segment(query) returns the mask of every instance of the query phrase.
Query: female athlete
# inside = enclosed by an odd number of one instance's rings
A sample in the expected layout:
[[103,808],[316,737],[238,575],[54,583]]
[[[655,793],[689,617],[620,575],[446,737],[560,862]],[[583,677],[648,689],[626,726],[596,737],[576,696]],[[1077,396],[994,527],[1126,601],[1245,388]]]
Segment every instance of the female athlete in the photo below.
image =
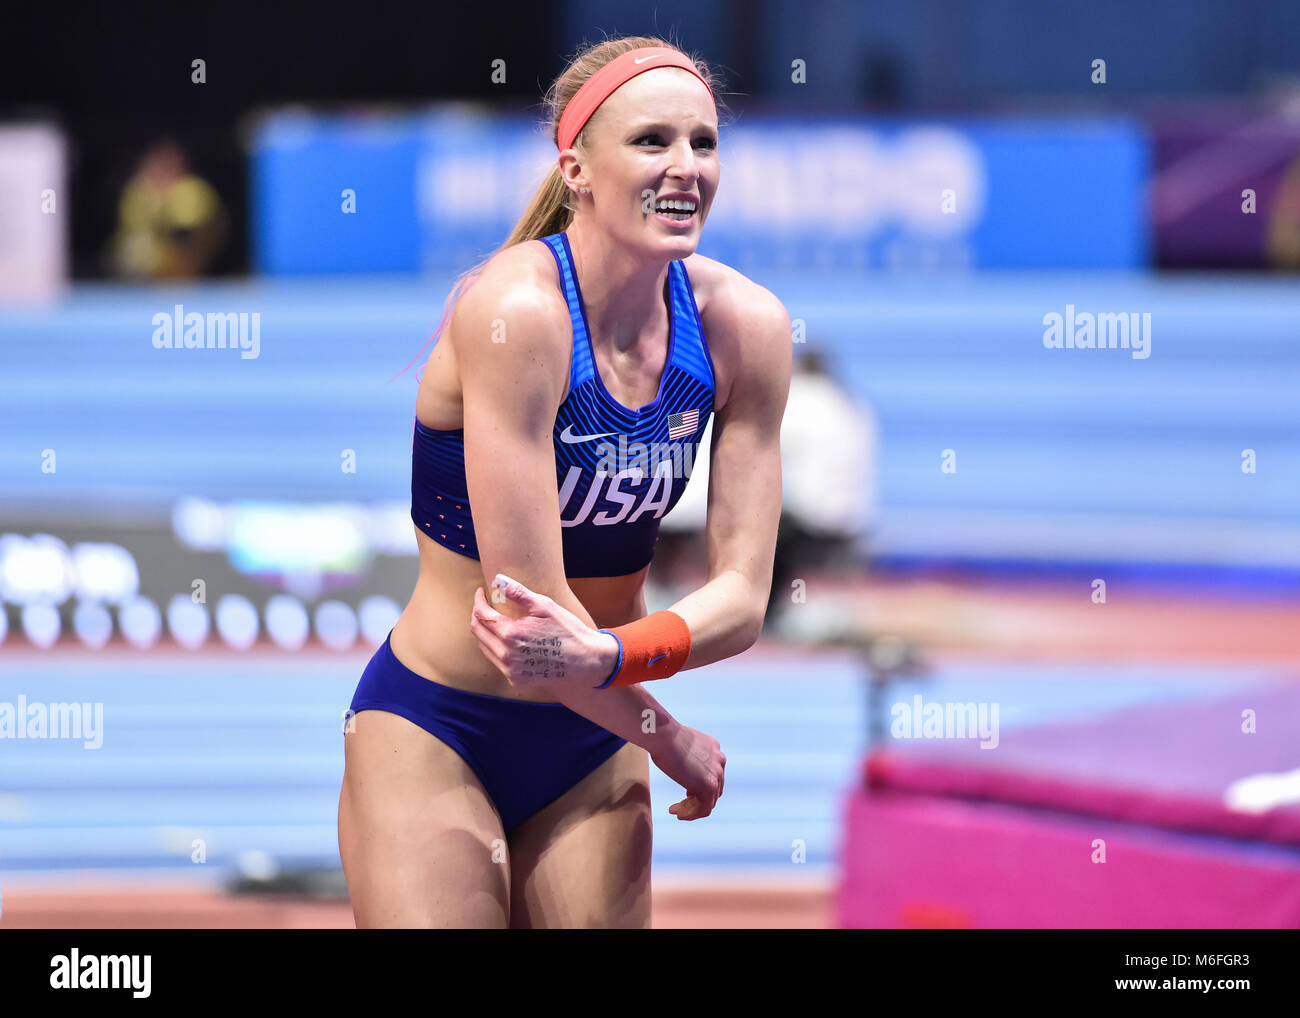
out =
[[[579,54],[547,93],[558,162],[506,244],[458,284],[418,389],[413,444],[412,514],[420,555],[419,577],[409,603],[360,679],[351,707],[339,808],[339,849],[358,927],[649,927],[652,811],[648,761],[686,789],[669,811],[681,821],[707,817],[723,791],[725,758],[716,740],[673,719],[642,684],[742,653],[759,637],[768,597],[781,499],[779,429],[791,377],[791,333],[788,312],[770,292],[720,263],[694,253],[719,183],[717,107],[710,70],[660,38],[630,37],[596,43]],[[667,609],[648,614],[642,591],[661,518],[680,497],[709,415],[714,415],[707,517],[708,581]]]

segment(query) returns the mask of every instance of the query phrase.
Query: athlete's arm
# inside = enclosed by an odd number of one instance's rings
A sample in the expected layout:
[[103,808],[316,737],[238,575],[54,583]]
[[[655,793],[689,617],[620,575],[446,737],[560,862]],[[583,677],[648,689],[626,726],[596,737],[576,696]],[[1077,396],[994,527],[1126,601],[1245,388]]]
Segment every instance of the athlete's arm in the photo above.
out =
[[747,281],[745,286],[731,289],[717,315],[710,315],[710,345],[730,358],[727,363],[735,366],[727,401],[715,416],[710,456],[706,536],[709,580],[702,586],[669,607],[686,621],[691,633],[691,652],[683,668],[699,667],[740,653],[752,646],[761,632],[772,579],[774,554],[781,507],[780,428],[790,386],[793,356],[790,317],[781,302],[767,290]]
[[[557,297],[489,270],[459,299],[449,328],[462,391],[466,480],[484,582],[483,593],[495,611],[517,620],[528,612],[507,598],[494,597],[493,578],[500,572],[564,607],[592,630],[565,653],[598,657],[603,670],[584,687],[571,682],[548,688],[567,706],[604,728],[649,750],[655,749],[655,734],[643,732],[643,710],[652,710],[660,736],[677,724],[668,712],[640,686],[600,690],[591,688],[612,671],[618,654],[615,639],[595,632],[594,620],[569,587],[564,569],[553,433],[555,417],[566,387],[571,335],[567,306]],[[492,638],[480,616],[477,608],[470,626]]]

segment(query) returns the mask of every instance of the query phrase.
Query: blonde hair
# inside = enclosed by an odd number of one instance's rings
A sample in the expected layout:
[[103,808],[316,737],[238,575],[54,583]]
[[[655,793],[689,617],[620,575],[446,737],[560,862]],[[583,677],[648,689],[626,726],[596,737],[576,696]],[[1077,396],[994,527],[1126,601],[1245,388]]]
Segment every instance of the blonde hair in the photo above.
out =
[[[643,47],[664,47],[677,50],[690,59],[715,96],[715,105],[721,117],[727,112],[725,104],[718,98],[722,84],[705,62],[698,57],[687,53],[674,42],[651,36],[625,36],[585,45],[571,60],[544,95],[545,125],[553,144],[558,144],[559,121],[566,107],[586,81],[602,67],[628,51]],[[424,349],[436,340],[446,327],[456,302],[493,257],[510,247],[564,231],[572,224],[576,212],[572,190],[565,184],[557,163],[553,164],[546,178],[537,189],[509,236],[498,248],[459,275],[444,305],[444,318]],[[584,153],[589,122],[576,137],[573,147]]]

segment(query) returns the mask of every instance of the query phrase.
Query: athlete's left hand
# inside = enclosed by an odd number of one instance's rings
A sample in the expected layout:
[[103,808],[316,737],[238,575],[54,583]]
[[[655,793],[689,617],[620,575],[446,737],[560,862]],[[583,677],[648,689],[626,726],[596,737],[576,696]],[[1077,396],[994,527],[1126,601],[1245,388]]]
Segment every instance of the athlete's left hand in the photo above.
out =
[[485,596],[482,587],[476,589],[470,625],[483,653],[516,688],[592,688],[604,682],[613,670],[618,656],[618,641],[609,634],[599,633],[549,596],[534,592],[518,581],[498,572],[494,578],[496,587],[506,599],[527,611],[527,615],[516,619],[497,611]]

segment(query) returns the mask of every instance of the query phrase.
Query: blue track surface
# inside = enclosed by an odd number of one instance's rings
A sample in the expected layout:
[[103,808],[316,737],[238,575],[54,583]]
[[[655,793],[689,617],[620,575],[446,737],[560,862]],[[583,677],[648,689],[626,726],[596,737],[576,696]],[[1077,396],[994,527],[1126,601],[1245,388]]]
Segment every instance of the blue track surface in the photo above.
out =
[[[343,766],[342,719],[365,657],[315,654],[187,655],[163,651],[143,654],[10,656],[0,679],[0,701],[103,703],[103,745],[93,750],[71,740],[0,740],[0,873],[91,869],[197,871],[190,859],[193,838],[204,839],[208,873],[232,867],[242,851],[266,851],[286,865],[337,866],[336,801]],[[677,786],[651,767],[655,826],[655,873],[758,867],[795,874],[790,859],[797,839],[806,845],[806,871],[831,869],[837,854],[843,796],[856,780],[866,738],[865,694],[855,662],[839,654],[781,661],[753,652],[658,684],[653,693],[680,721],[716,736],[728,758],[728,787],[713,816],[690,823],[674,820],[666,808],[683,796]],[[998,701],[1003,743],[1022,725],[1102,714],[1138,703],[1216,695],[1278,678],[1275,669],[988,665],[942,671],[924,683],[903,683],[889,690],[889,703],[921,693],[926,700]]]
[[[1300,287],[1287,280],[1071,274],[985,275],[962,279],[877,277],[826,272],[761,276],[806,328],[808,347],[827,351],[853,393],[873,404],[881,424],[879,551],[884,555],[1196,562],[1272,568],[1300,565]],[[52,310],[0,312],[0,486],[10,507],[74,514],[94,505],[166,516],[176,497],[407,500],[415,372],[384,385],[423,345],[440,318],[447,281],[354,278],[131,289],[84,286]],[[258,312],[261,316],[261,356],[247,361],[231,350],[155,350],[151,319],[178,304],[198,312]],[[1067,305],[1096,312],[1150,312],[1152,356],[1136,361],[1126,350],[1047,350],[1042,317]],[[1256,451],[1258,473],[1241,473],[1242,449]],[[44,448],[58,452],[57,473],[39,470]],[[943,449],[957,452],[957,473],[939,470]],[[343,449],[356,450],[356,473],[339,469]]]

